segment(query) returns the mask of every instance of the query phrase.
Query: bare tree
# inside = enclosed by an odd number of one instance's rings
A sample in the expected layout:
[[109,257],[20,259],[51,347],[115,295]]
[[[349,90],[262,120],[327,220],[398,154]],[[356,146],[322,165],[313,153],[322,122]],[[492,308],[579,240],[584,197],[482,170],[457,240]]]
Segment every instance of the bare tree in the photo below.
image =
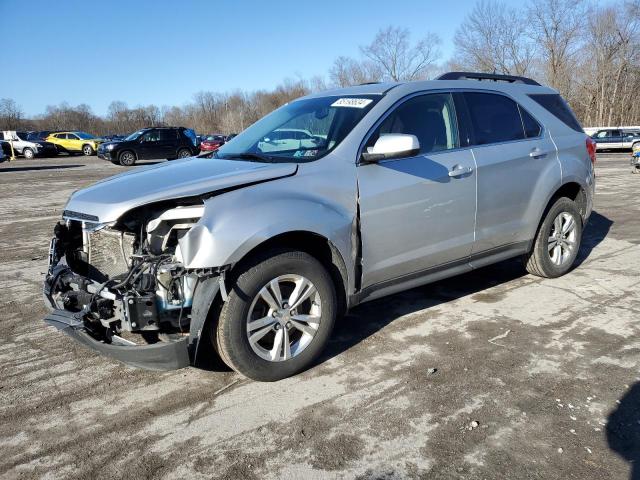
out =
[[429,33],[422,39],[412,46],[410,40],[410,33],[407,28],[388,27],[377,33],[372,43],[367,46],[361,47],[361,53],[372,62],[381,70],[383,78],[394,81],[409,81],[427,78],[429,72],[441,55],[439,48],[441,41],[435,33]]
[[527,22],[523,20],[522,13],[498,1],[492,0],[482,0],[477,3],[472,11],[465,19],[456,32],[454,39],[457,63],[469,69],[485,72],[494,72],[507,74],[524,75],[528,74],[532,66],[534,55],[534,47],[527,34]]
[[383,77],[383,72],[381,67],[377,64],[368,60],[357,60],[349,57],[339,56],[334,62],[329,72],[330,79],[333,84],[340,87],[344,87],[371,82],[381,81]]
[[580,49],[583,38],[582,34],[586,12],[584,5],[584,0],[532,0],[527,11],[528,23],[531,27],[530,34],[537,47],[537,53],[546,82],[550,86],[559,90],[562,95],[566,97],[571,93],[572,80],[576,65],[576,57]]
[[19,107],[13,99],[3,98],[0,101],[0,130],[15,130],[21,128],[23,124],[23,113]]

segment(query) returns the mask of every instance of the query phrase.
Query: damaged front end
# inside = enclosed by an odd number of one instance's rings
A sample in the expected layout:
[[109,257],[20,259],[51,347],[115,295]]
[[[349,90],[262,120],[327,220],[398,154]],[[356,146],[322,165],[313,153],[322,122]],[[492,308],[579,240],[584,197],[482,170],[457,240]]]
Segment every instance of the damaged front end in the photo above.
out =
[[203,203],[182,205],[162,203],[155,206],[140,207],[125,214],[117,221],[106,224],[76,212],[65,211],[61,222],[56,225],[50,249],[49,267],[44,287],[45,301],[53,310],[44,320],[92,349],[134,366],[157,370],[181,368],[194,363],[198,344],[208,305],[196,312],[194,297],[203,284],[212,285],[224,273],[222,269],[186,269],[184,265],[179,242],[204,214]]

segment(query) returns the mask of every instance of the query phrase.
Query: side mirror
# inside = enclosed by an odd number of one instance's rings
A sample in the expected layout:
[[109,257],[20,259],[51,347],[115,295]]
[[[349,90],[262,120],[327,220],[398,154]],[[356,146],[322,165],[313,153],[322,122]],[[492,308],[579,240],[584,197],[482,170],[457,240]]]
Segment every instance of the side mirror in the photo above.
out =
[[409,134],[381,134],[373,147],[370,147],[368,152],[362,152],[361,159],[363,163],[375,163],[382,160],[391,159],[405,158],[417,155],[420,150],[420,145],[416,136]]

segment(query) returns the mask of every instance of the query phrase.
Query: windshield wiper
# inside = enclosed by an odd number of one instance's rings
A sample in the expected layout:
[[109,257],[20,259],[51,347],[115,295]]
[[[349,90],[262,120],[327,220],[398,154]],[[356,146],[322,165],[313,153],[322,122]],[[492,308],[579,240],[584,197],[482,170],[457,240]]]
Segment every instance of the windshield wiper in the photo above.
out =
[[234,158],[246,160],[257,160],[265,162],[269,162],[273,163],[275,161],[273,157],[257,153],[230,153],[225,155],[222,157],[216,157],[223,159],[229,159]]

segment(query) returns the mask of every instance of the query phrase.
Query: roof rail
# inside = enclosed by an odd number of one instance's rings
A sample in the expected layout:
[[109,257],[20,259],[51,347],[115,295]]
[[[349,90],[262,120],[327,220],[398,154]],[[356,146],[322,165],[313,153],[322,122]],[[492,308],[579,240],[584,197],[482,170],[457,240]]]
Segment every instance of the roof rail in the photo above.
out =
[[499,82],[500,81],[511,83],[521,83],[531,85],[542,86],[536,81],[526,77],[509,75],[485,73],[477,72],[446,72],[435,79],[438,80],[486,80]]

